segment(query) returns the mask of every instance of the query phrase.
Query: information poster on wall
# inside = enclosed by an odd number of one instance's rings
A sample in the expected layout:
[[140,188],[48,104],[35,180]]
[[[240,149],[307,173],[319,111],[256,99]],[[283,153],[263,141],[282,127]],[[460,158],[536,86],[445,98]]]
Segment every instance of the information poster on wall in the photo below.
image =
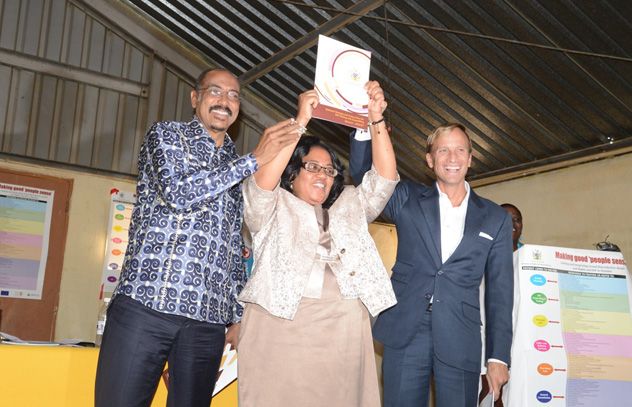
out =
[[0,183],[0,297],[8,297],[38,300],[42,298],[42,290],[44,282],[48,252],[51,217],[54,198],[54,191],[19,185]]
[[529,245],[525,245],[518,251],[515,274],[519,292],[519,302],[513,348],[509,402],[510,406],[560,406],[577,407],[623,405],[623,400],[632,400],[632,332],[631,297],[632,287],[626,263],[621,253]]
[[119,191],[113,188],[110,198],[110,206],[109,219],[104,266],[102,274],[102,281],[100,293],[100,298],[102,298],[104,293],[111,293],[115,288],[119,280],[128,241],[128,235],[132,212],[135,200],[135,195],[130,192]]

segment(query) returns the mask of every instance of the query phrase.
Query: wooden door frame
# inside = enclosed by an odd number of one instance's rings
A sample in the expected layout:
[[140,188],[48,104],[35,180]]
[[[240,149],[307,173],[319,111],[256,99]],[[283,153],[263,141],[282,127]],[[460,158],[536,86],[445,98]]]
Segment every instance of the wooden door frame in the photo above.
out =
[[0,167],[0,182],[8,184],[14,184],[55,191],[51,218],[45,276],[41,300],[0,297],[0,310],[2,317],[0,324],[0,330],[27,340],[36,340],[53,341],[54,337],[59,300],[68,224],[68,214],[73,184],[73,180],[69,179],[19,171]]

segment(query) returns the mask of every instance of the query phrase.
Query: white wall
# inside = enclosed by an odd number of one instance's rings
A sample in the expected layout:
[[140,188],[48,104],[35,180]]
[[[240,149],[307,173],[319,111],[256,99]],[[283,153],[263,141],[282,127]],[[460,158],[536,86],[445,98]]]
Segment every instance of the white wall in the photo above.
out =
[[524,223],[522,241],[527,243],[586,249],[595,249],[594,244],[603,240],[609,234],[609,241],[618,244],[628,262],[632,261],[632,153],[558,170],[482,187],[476,188],[476,192],[500,204],[506,202],[516,205],[522,212]]

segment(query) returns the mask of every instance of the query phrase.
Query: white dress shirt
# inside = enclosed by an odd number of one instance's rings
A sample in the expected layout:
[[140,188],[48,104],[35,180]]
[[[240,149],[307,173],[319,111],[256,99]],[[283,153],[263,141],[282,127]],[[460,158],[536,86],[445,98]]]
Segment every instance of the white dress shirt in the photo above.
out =
[[465,181],[466,194],[463,200],[459,206],[453,206],[447,194],[443,193],[437,183],[436,185],[439,195],[440,223],[441,227],[440,231],[441,235],[441,249],[442,263],[445,263],[457,248],[461,241],[463,236],[468,203],[470,192],[469,184]]

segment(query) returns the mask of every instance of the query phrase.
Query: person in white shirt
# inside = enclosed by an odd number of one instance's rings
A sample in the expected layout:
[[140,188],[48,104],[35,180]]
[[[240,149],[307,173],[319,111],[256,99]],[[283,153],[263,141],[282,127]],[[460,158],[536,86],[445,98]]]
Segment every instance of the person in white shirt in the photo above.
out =
[[[523,245],[520,240],[523,227],[523,220],[521,212],[516,206],[510,203],[504,203],[500,205],[511,216],[512,224],[512,234],[513,252],[517,250]],[[499,396],[494,403],[494,407],[503,407],[508,402],[509,380],[501,390]],[[514,284],[514,302],[512,315],[512,319],[514,330],[516,323],[517,309],[519,302],[519,292],[517,284]],[[483,374],[481,378],[481,390],[479,396],[479,401],[483,400],[490,390],[486,374]],[[481,309],[481,317],[483,322],[482,331],[483,338],[484,338],[485,312],[483,306]],[[484,298],[484,283],[481,286],[481,298]],[[486,372],[486,367],[483,360],[482,372]],[[518,277],[514,276],[514,281]]]
[[[486,345],[487,377],[496,397],[500,388],[508,379],[512,333],[511,315],[513,296],[513,283],[511,245],[511,218],[501,207],[471,191],[465,177],[472,161],[471,140],[462,124],[453,123],[439,126],[428,138],[426,160],[436,177],[436,183],[430,186],[408,181],[399,182],[382,215],[396,225],[398,238],[397,258],[391,278],[398,303],[378,316],[373,329],[374,338],[384,344],[383,370],[385,407],[423,407],[429,404],[430,378],[434,376],[436,405],[443,407],[472,407],[477,405],[481,365],[481,327],[479,289],[482,279],[486,281]],[[351,141],[350,171],[357,176],[365,173],[371,152],[366,143],[355,139]]]

